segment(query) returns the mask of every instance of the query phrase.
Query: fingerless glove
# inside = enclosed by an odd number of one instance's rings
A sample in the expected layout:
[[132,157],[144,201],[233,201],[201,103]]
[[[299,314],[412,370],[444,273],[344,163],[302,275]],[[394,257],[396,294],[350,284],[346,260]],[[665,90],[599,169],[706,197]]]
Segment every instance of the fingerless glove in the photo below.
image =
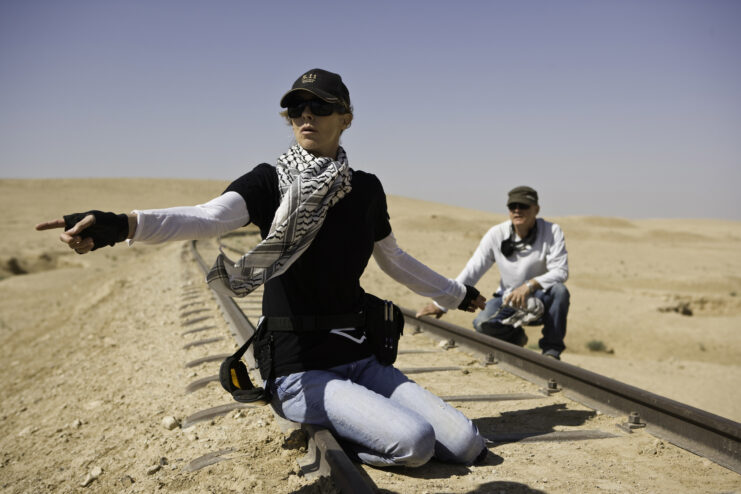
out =
[[469,285],[465,285],[466,289],[466,294],[463,299],[461,303],[459,304],[458,309],[463,310],[468,310],[469,307],[472,300],[476,299],[480,293],[475,287]]
[[96,210],[92,210],[82,213],[75,213],[64,216],[65,225],[65,229],[69,230],[86,216],[92,214],[95,218],[95,223],[81,232],[80,235],[85,238],[90,236],[93,240],[94,244],[93,250],[106,246],[113,246],[116,242],[120,242],[126,240],[129,231],[128,218],[126,214],[117,214],[110,212],[104,212]]

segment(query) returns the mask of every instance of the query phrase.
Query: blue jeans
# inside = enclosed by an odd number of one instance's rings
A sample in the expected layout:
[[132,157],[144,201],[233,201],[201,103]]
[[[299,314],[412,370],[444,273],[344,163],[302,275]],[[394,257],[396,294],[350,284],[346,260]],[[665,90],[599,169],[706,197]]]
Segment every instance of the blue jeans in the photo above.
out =
[[[565,349],[564,340],[566,332],[567,317],[570,304],[570,294],[565,285],[559,283],[546,290],[537,290],[533,295],[543,302],[545,310],[542,319],[543,326],[542,337],[539,341],[539,346],[543,352],[554,350],[559,354]],[[511,342],[517,339],[522,329],[504,325],[499,322],[513,314],[514,310],[506,307],[495,317],[494,317],[504,301],[501,296],[495,296],[487,302],[485,309],[480,312],[473,322],[476,331]]]
[[440,460],[470,465],[485,448],[485,443],[474,424],[459,411],[411,380],[393,366],[383,366],[372,356],[365,359],[325,370],[313,370],[295,373],[272,380],[268,385],[273,394],[272,406],[279,415],[292,421],[322,426],[336,434],[347,451],[361,461],[374,466],[419,466],[425,464],[433,455]]

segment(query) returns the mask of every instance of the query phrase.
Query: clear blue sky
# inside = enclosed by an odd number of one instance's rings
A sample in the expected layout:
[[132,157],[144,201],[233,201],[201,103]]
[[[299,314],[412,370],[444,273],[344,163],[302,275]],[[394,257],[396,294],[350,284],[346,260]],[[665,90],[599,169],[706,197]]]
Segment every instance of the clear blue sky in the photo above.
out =
[[342,138],[352,166],[379,175],[388,193],[503,213],[507,189],[526,183],[539,189],[543,216],[590,215],[629,217],[703,217],[741,220],[741,2],[735,0],[507,1],[389,1],[345,2],[138,0],[0,0],[0,177],[162,177],[234,179],[260,162],[271,162],[291,144],[292,132],[279,116],[279,99],[301,72],[319,66],[343,75],[356,111],[353,125]]

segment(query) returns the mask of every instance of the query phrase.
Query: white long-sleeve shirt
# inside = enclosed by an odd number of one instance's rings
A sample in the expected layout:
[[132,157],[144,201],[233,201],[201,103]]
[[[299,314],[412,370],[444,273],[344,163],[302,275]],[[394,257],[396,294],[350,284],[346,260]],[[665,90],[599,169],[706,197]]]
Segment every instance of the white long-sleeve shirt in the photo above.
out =
[[[248,224],[250,217],[243,197],[238,192],[230,191],[201,205],[148,210],[132,210],[137,216],[137,227],[134,237],[128,241],[130,245],[136,242],[151,244],[161,243],[166,241],[198,239],[218,236]],[[440,275],[408,254],[399,247],[393,234],[391,232],[387,237],[374,243],[373,256],[380,268],[393,279],[418,294],[432,299],[444,308],[456,308],[462,301],[466,293],[465,286],[459,282]]]
[[[564,283],[568,278],[568,259],[563,232],[559,225],[537,218],[537,233],[533,243],[522,250],[518,251],[508,258],[504,256],[501,250],[501,243],[510,237],[511,220],[494,226],[483,236],[478,247],[456,279],[463,284],[475,285],[496,261],[501,277],[498,292],[505,295],[528,280],[535,279],[544,290],[558,283]],[[515,240],[521,240],[517,236]]]

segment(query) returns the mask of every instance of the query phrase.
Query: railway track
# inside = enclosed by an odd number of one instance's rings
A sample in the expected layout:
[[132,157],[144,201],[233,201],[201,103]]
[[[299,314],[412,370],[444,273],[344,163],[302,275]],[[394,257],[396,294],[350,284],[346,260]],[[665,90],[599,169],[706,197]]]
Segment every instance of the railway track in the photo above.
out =
[[[496,452],[505,446],[521,448],[531,444],[557,444],[560,450],[581,451],[584,444],[608,445],[641,440],[644,445],[648,436],[668,442],[725,468],[732,481],[741,473],[741,424],[625,384],[566,363],[547,358],[533,352],[439,320],[416,318],[413,311],[403,308],[406,325],[396,366],[473,418],[488,441],[492,453],[487,461],[490,466],[499,464],[501,459]],[[342,493],[387,492],[440,492],[440,478],[458,478],[467,470],[438,463],[423,467],[421,476],[414,476],[411,469],[405,469],[405,475],[386,470],[374,469],[351,463],[329,431],[309,426],[302,426],[309,438],[306,457],[299,462],[305,475],[329,476]],[[239,346],[254,332],[253,322],[260,318],[261,296],[261,291],[239,300],[213,294],[235,340]],[[194,413],[183,421],[183,427],[250,406],[234,402]],[[219,461],[219,451],[192,461],[193,469]],[[205,272],[208,267],[199,253],[200,246],[195,241],[190,245],[194,258]],[[208,376],[188,385],[195,389],[218,380],[216,376]],[[282,421],[281,428],[285,431],[296,429],[298,425]],[[255,369],[254,357],[246,355],[249,368]],[[496,484],[507,492],[511,484]],[[204,358],[221,359],[224,354]],[[483,392],[495,389],[497,393]]]

